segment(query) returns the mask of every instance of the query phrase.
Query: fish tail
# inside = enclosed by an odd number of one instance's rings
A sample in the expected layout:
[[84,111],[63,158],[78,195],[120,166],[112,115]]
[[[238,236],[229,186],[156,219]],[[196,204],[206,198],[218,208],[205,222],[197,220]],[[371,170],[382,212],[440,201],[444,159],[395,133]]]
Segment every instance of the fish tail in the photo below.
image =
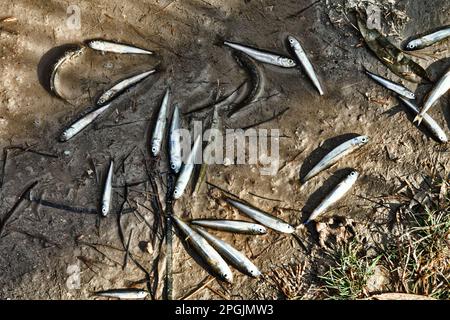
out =
[[417,125],[421,125],[420,124],[423,118],[423,115],[420,113],[414,118],[413,123],[416,123],[417,121]]

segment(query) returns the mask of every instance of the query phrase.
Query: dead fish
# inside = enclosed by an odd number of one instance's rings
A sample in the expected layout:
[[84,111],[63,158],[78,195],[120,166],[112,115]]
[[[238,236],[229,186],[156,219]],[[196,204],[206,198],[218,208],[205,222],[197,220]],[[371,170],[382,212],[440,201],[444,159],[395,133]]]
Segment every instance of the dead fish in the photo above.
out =
[[284,233],[292,233],[296,230],[291,225],[278,218],[268,214],[255,208],[249,206],[241,202],[228,198],[225,200],[230,204],[235,207],[248,216],[258,222],[265,226],[277,231]]
[[148,50],[139,48],[131,45],[104,40],[99,40],[93,39],[95,40],[89,40],[85,41],[86,45],[92,49],[100,51],[107,52],[123,54],[147,54],[152,56],[153,52]]
[[248,81],[250,88],[245,98],[238,102],[234,102],[232,107],[228,114],[228,118],[229,117],[237,116],[240,110],[244,108],[256,100],[260,96],[264,89],[264,80],[262,75],[263,73],[262,71],[252,58],[246,55],[241,52],[237,52],[233,55],[237,62],[246,72],[248,76]]
[[368,136],[362,135],[346,141],[333,149],[320,160],[306,175],[302,180],[303,183],[307,181],[316,175],[320,172],[328,168],[342,158],[360,147],[366,144],[369,140]]
[[299,41],[295,38],[294,37],[289,35],[288,37],[288,41],[298,60],[303,67],[311,81],[312,81],[314,85],[317,89],[320,95],[324,95],[324,93],[320,82],[315,71],[313,66],[307,56]]
[[51,92],[53,92],[57,97],[62,98],[61,94],[57,90],[55,82],[56,76],[59,70],[63,64],[72,58],[73,58],[79,55],[84,51],[84,47],[83,47],[79,45],[74,45],[69,48],[65,52],[55,63],[51,68],[50,78],[49,83]]
[[100,115],[106,111],[110,106],[110,104],[107,104],[88,113],[81,118],[72,123],[68,128],[64,130],[59,139],[60,142],[66,142],[85,128],[90,124]]
[[359,175],[357,171],[352,171],[349,175],[334,188],[322,201],[311,214],[307,221],[304,223],[306,224],[314,220],[322,213],[328,209],[331,205],[335,203],[343,197],[350,189],[356,181]]
[[181,170],[176,182],[173,195],[173,199],[179,199],[182,195],[192,175],[193,170],[195,165],[195,158],[201,145],[202,139],[200,134],[196,139],[190,153],[187,158],[186,162]]
[[[448,139],[444,131],[438,124],[434,119],[427,114],[423,114],[423,123],[429,130],[440,142],[444,143],[448,142]],[[411,110],[416,114],[420,113],[419,109],[413,102],[406,99],[400,96],[398,98]]]
[[232,246],[220,239],[215,237],[206,231],[199,227],[195,227],[196,231],[204,238],[228,261],[232,264],[239,270],[244,273],[253,277],[257,277],[261,275],[261,273],[257,267],[243,254]]
[[439,80],[432,89],[427,95],[424,101],[423,106],[419,114],[415,118],[413,122],[417,122],[420,124],[424,115],[438,99],[446,93],[450,88],[450,67],[445,73]]
[[267,233],[267,231],[265,227],[261,225],[245,221],[233,220],[199,219],[191,220],[191,224],[197,225],[222,231],[230,232],[235,233],[249,234],[260,235]]
[[297,66],[294,60],[290,58],[284,57],[277,54],[252,48],[247,46],[227,41],[223,41],[225,45],[237,50],[243,52],[258,61],[286,68],[291,68]]
[[148,296],[148,292],[140,289],[124,288],[125,289],[114,289],[103,291],[99,291],[94,293],[93,295],[97,296],[106,297],[135,300],[138,299],[143,299],[147,297]]
[[189,243],[204,260],[221,279],[226,281],[232,283],[233,279],[233,275],[230,268],[218,252],[197,232],[190,227],[183,221],[175,216],[171,216],[180,230],[185,236],[185,240],[189,242]]
[[430,81],[427,72],[418,64],[404,54],[403,51],[394,46],[391,42],[378,31],[374,29],[368,29],[361,17],[357,17],[357,19],[359,30],[365,42],[369,48],[378,58],[384,64],[393,72],[400,77],[412,82],[418,83],[422,80]]
[[151,70],[147,71],[133,76],[122,80],[106,91],[99,97],[97,101],[97,105],[101,106],[110,101],[118,95],[130,87],[136,84],[148,76],[156,72],[156,68]]
[[180,131],[180,121],[179,108],[177,104],[174,106],[174,110],[172,116],[171,124],[169,132],[169,155],[170,161],[169,159],[171,169],[174,173],[178,173],[180,169],[182,164],[181,153]]
[[417,38],[411,40],[406,44],[405,49],[410,51],[413,50],[418,50],[432,45],[445,39],[450,37],[450,26],[446,26],[446,27],[436,31]]
[[164,132],[167,120],[167,110],[168,110],[170,90],[167,89],[163,98],[158,115],[155,126],[153,132],[151,142],[151,147],[152,155],[156,157],[159,153],[161,148],[161,144],[163,139]]
[[409,99],[415,99],[415,94],[403,86],[389,80],[373,73],[367,70],[365,70],[366,74],[374,80],[386,88],[392,91],[397,93],[402,96]]
[[112,194],[112,189],[113,169],[113,160],[111,160],[110,163],[109,168],[105,182],[103,190],[102,199],[101,211],[103,216],[105,216],[109,213],[110,209]]

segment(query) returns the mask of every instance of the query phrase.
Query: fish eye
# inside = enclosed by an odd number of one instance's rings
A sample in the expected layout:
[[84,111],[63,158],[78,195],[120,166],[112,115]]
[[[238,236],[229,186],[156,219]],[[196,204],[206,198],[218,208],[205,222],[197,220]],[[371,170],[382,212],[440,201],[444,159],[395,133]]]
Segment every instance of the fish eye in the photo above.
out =
[[175,165],[174,163],[173,164],[172,162],[170,166],[172,167],[170,168],[174,170],[176,166]]
[[361,141],[363,142],[367,142],[368,140],[368,138],[366,137],[362,137]]
[[155,153],[157,150],[157,148],[156,147],[152,147],[152,151]]
[[350,174],[351,176],[355,176],[356,175],[356,171],[352,171]]

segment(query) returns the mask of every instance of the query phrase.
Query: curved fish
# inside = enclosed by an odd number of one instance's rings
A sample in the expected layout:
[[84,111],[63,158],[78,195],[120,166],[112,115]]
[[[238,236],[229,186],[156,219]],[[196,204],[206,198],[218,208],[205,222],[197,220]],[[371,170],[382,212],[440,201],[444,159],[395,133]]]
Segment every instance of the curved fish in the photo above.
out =
[[74,122],[67,128],[63,131],[59,139],[60,142],[66,142],[85,128],[90,124],[100,115],[106,111],[110,106],[110,104],[107,104],[88,113],[79,119]]
[[173,196],[174,199],[179,199],[182,195],[192,175],[193,170],[195,165],[195,158],[201,145],[201,133],[196,139],[189,155],[183,167],[180,172],[175,185]]
[[342,158],[355,150],[368,142],[369,138],[365,135],[361,135],[346,141],[333,149],[326,155],[307,173],[303,179],[302,178],[303,183],[307,181],[320,172],[328,168]]
[[415,99],[415,94],[406,88],[401,85],[400,85],[385,78],[375,74],[367,70],[365,70],[366,74],[374,80],[386,88],[392,91],[397,93],[402,96],[409,99]]
[[253,277],[257,277],[261,275],[260,271],[246,256],[229,244],[222,240],[212,235],[206,231],[199,227],[195,227],[196,231],[204,238],[228,261],[232,264],[239,270],[244,273]]
[[89,40],[85,41],[86,45],[92,49],[105,52],[109,52],[123,54],[145,54],[152,55],[154,52],[144,49],[133,46],[127,44],[114,42],[112,41],[96,39],[92,39],[94,40]]
[[97,105],[101,106],[110,101],[118,95],[130,87],[136,84],[148,76],[156,72],[156,68],[151,70],[147,71],[130,77],[122,80],[106,91],[99,97],[97,101]]
[[425,114],[437,100],[447,92],[450,88],[450,68],[448,68],[444,75],[443,75],[428,94],[424,100],[422,108],[419,114],[415,117],[414,122],[418,122],[419,125],[422,119]]
[[255,208],[249,206],[241,202],[228,198],[225,200],[230,204],[235,207],[248,216],[258,222],[265,226],[277,231],[284,233],[292,233],[296,230],[291,225],[278,218],[268,214]]
[[171,216],[180,230],[186,237],[185,240],[189,242],[190,244],[195,250],[207,263],[217,275],[219,275],[221,279],[226,281],[232,283],[233,279],[233,275],[230,268],[218,252],[197,232],[190,227],[183,221],[175,216]]
[[411,40],[406,44],[405,49],[409,51],[422,49],[426,47],[430,46],[445,39],[450,37],[450,26],[447,26],[442,29],[436,31],[417,38]]
[[313,66],[307,56],[299,41],[295,38],[294,37],[289,35],[288,37],[288,41],[290,45],[298,59],[298,60],[303,67],[311,81],[312,81],[314,85],[318,91],[320,95],[324,95],[324,93],[320,82],[315,71]]
[[267,231],[265,227],[261,225],[245,221],[234,220],[204,219],[191,220],[191,224],[198,225],[200,226],[227,232],[247,234],[260,235],[267,233]]
[[311,214],[307,221],[304,223],[306,224],[316,219],[319,215],[325,211],[333,204],[342,198],[351,188],[356,181],[359,175],[357,171],[352,171],[349,175],[334,188],[322,201]]
[[138,299],[143,299],[148,296],[148,292],[140,289],[125,288],[123,289],[114,289],[102,291],[99,291],[92,294],[96,296],[106,297],[135,300]]
[[103,216],[105,216],[109,213],[111,204],[112,192],[113,167],[113,160],[111,160],[104,186],[102,197],[102,201],[101,210]]
[[228,113],[228,117],[236,116],[240,110],[244,108],[248,105],[256,100],[261,94],[264,89],[264,81],[262,75],[262,71],[252,58],[246,55],[241,52],[237,52],[233,55],[239,65],[245,70],[247,74],[249,79],[250,89],[244,99],[240,101],[234,103],[231,109]]
[[167,89],[163,98],[158,115],[155,126],[153,132],[151,142],[151,151],[153,156],[157,156],[160,151],[167,120],[167,110],[168,110],[170,90]]
[[169,133],[169,161],[171,170],[175,173],[178,173],[180,169],[182,164],[181,153],[181,146],[179,130],[180,128],[180,114],[178,105],[176,104],[174,107]]
[[62,98],[57,89],[55,83],[56,76],[59,70],[64,63],[74,57],[80,55],[83,51],[84,49],[85,48],[79,45],[73,45],[55,62],[51,68],[50,78],[49,81],[50,90],[58,97]]
[[236,50],[243,52],[258,61],[286,68],[291,68],[297,66],[294,60],[290,58],[281,56],[277,54],[253,48],[243,45],[227,41],[223,41],[224,45],[228,46]]
[[[428,115],[429,114],[424,114],[423,117],[423,123],[428,129],[440,142],[444,143],[448,142],[448,139],[444,131],[433,118]],[[413,104],[414,103],[400,96],[398,98],[412,111],[416,114],[420,112],[417,106]]]

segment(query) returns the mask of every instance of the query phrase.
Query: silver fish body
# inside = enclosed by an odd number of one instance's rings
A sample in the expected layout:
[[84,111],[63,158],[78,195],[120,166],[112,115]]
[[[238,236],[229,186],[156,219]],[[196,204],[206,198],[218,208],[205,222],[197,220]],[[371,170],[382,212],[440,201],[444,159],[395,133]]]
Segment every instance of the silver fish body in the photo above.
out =
[[151,55],[154,53],[151,51],[126,44],[113,42],[114,41],[100,40],[88,40],[86,42],[87,46],[95,50],[106,52],[109,52],[123,54],[146,54]]
[[174,110],[172,116],[170,128],[169,133],[169,161],[171,170],[175,173],[178,173],[180,169],[182,164],[181,153],[180,129],[180,114],[179,110],[178,105],[175,105]]
[[52,67],[51,70],[49,85],[50,83],[50,89],[56,96],[61,97],[61,96],[56,87],[55,81],[57,73],[63,64],[72,58],[79,55],[83,52],[85,48],[78,45],[74,45],[74,46],[68,49],[56,62]]
[[212,235],[206,231],[196,226],[196,231],[204,238],[227,260],[232,264],[239,270],[244,273],[253,277],[257,277],[261,275],[260,271],[246,256],[229,244],[222,240]]
[[450,26],[449,26],[445,28],[431,33],[410,41],[406,44],[405,49],[408,50],[418,50],[432,45],[449,37],[450,37]]
[[406,88],[401,85],[400,85],[380,76],[370,72],[366,69],[366,74],[374,80],[386,88],[392,91],[397,93],[402,96],[409,99],[415,99],[415,94]]
[[312,81],[314,85],[318,91],[320,95],[324,95],[324,92],[321,85],[313,66],[310,61],[300,43],[297,39],[292,36],[288,36],[288,41],[298,59],[298,60],[303,67],[311,81]]
[[191,224],[218,230],[236,233],[260,235],[267,233],[267,231],[265,227],[261,225],[245,221],[231,220],[201,219],[191,220]]
[[414,122],[418,121],[419,125],[424,115],[438,99],[446,93],[450,88],[450,67],[445,73],[439,80],[428,94],[424,100],[422,108],[419,113],[414,120]]
[[143,299],[147,297],[148,296],[148,292],[144,290],[127,288],[125,289],[114,289],[103,291],[95,292],[94,294],[95,296],[108,297],[121,299],[132,300]]
[[348,154],[365,144],[370,140],[366,135],[361,135],[346,141],[333,149],[318,162],[306,175],[302,180],[305,182],[312,178],[320,172],[326,169]]
[[226,201],[254,220],[260,223],[265,226],[277,231],[284,233],[292,233],[296,230],[291,225],[278,218],[268,214],[255,208],[249,206],[241,202],[228,198],[227,197]]
[[107,104],[88,113],[81,118],[72,123],[70,126],[63,131],[59,139],[62,142],[66,142],[80,132],[90,124],[99,116],[107,110],[110,106],[110,104]]
[[113,168],[113,160],[111,160],[108,171],[104,186],[102,197],[101,211],[103,216],[105,216],[109,213],[111,205],[112,191]]
[[106,91],[99,97],[97,101],[97,105],[101,106],[110,101],[124,91],[130,87],[136,84],[148,76],[156,72],[156,68],[151,70],[147,71],[130,77],[122,80]]
[[185,163],[181,170],[176,182],[173,195],[173,199],[178,199],[182,196],[191,177],[195,164],[195,158],[201,145],[201,134],[196,139],[190,153],[187,158]]
[[153,156],[157,156],[159,154],[167,121],[167,110],[168,110],[170,90],[167,89],[163,98],[158,115],[155,126],[153,132],[151,142],[151,151]]
[[188,225],[176,216],[172,216],[176,224],[180,230],[186,237],[186,239],[199,255],[203,258],[216,274],[220,276],[222,280],[232,283],[233,279],[233,275],[230,268],[221,256],[200,234],[194,230]]
[[[437,139],[441,142],[444,143],[448,142],[448,139],[445,132],[432,117],[427,114],[424,114],[423,119],[423,124],[427,127],[430,132],[434,134]],[[398,98],[412,111],[416,114],[420,112],[417,106],[412,102],[400,96]]]
[[281,56],[280,55],[259,50],[243,45],[226,41],[224,41],[224,44],[232,48],[242,52],[250,56],[256,60],[261,62],[270,64],[286,68],[291,68],[297,66],[294,60],[290,58]]
[[322,201],[311,214],[305,224],[309,223],[311,221],[316,220],[318,216],[328,209],[328,208],[339,200],[349,191],[356,181],[359,175],[357,171],[352,171],[349,175],[334,188]]

